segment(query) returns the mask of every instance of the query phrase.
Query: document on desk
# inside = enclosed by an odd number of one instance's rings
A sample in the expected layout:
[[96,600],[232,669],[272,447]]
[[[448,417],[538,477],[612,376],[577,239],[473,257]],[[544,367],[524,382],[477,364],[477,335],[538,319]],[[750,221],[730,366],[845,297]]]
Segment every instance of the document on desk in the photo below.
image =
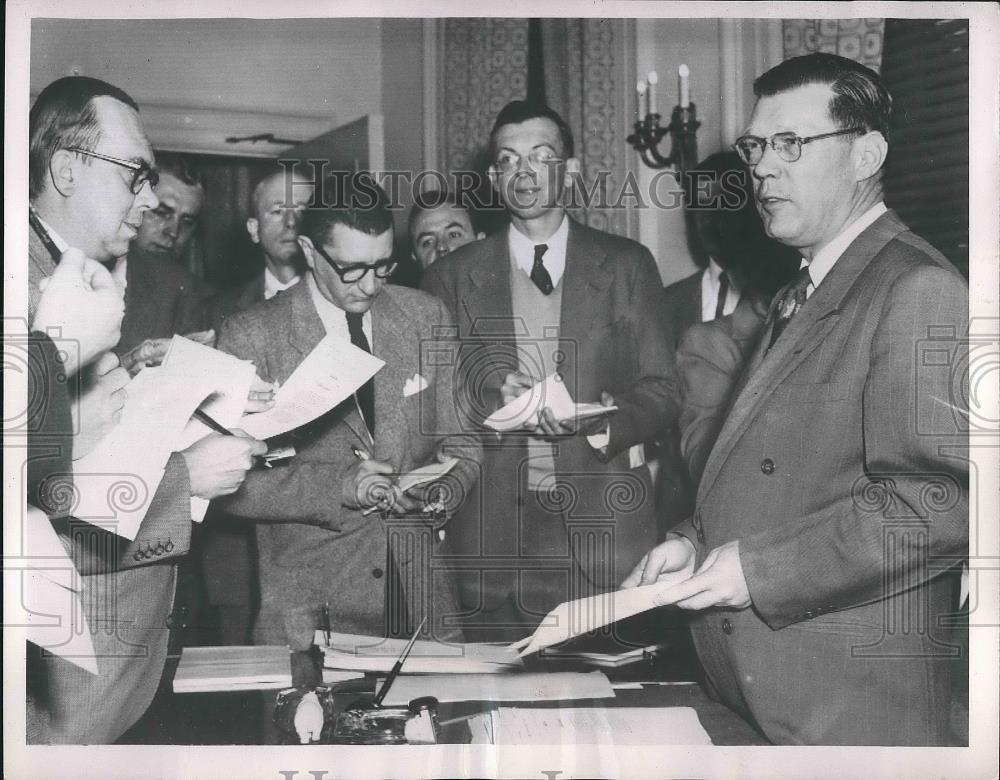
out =
[[275,405],[269,411],[244,416],[238,426],[257,439],[266,439],[299,427],[317,418],[351,396],[384,366],[384,361],[355,346],[348,341],[327,335],[301,363],[275,395]]
[[582,419],[595,416],[608,415],[618,410],[617,406],[604,406],[598,403],[575,403],[569,394],[559,374],[552,374],[532,387],[491,415],[484,421],[485,425],[499,432],[503,432],[536,427],[543,409],[549,408],[558,420]]
[[[403,674],[494,674],[520,671],[524,664],[518,657],[516,650],[500,645],[472,643],[445,643],[419,639],[414,645],[402,669]],[[328,646],[322,630],[316,632],[314,643],[324,652],[324,666],[328,668],[374,672],[389,672],[407,644],[407,640],[358,635],[333,633]]]
[[73,462],[74,487],[79,498],[72,512],[75,517],[107,529],[129,540],[134,539],[156,492],[171,453],[175,451],[183,431],[195,410],[213,391],[213,383],[208,376],[189,376],[175,366],[145,367],[126,387],[127,395],[119,422],[89,454]]
[[81,582],[75,566],[47,516],[35,507],[29,506],[22,527],[23,567],[19,581],[21,593],[8,599],[8,605],[22,613],[7,615],[8,623],[26,626],[26,640],[93,674],[99,673],[90,631],[79,593]]
[[518,702],[614,698],[614,691],[606,675],[600,672],[560,672],[546,673],[440,675],[436,674],[416,675],[402,675],[395,680],[383,702],[384,706],[406,706],[410,700],[424,696],[434,696],[441,702],[480,701],[501,702]]
[[695,710],[687,707],[665,708],[586,707],[566,708],[524,708],[502,707],[473,717],[469,722],[473,744],[514,745],[598,745],[621,746],[654,745],[712,745],[711,739],[701,724]]
[[[178,693],[195,693],[221,691],[261,690],[280,689],[291,685],[291,669],[288,646],[254,646],[188,647],[183,649],[181,657],[173,682],[173,692]],[[330,670],[323,670],[323,682],[328,683],[364,678],[364,673]]]
[[661,580],[652,585],[614,591],[560,604],[545,617],[532,635],[510,646],[524,656],[590,632],[636,614],[673,603],[672,595],[676,585],[688,579],[690,575],[678,573],[674,575],[661,575]]

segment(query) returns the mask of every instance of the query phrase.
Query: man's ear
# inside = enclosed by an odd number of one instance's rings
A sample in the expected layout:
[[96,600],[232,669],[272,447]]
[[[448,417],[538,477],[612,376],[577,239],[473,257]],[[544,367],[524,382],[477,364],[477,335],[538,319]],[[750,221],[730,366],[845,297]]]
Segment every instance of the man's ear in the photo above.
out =
[[307,265],[310,270],[314,270],[315,266],[315,252],[311,240],[306,236],[301,235],[296,237],[301,249]]
[[67,197],[73,194],[77,187],[78,164],[82,161],[68,150],[60,149],[53,154],[49,166],[49,174],[52,185],[61,195]]
[[888,146],[885,138],[880,131],[870,131],[854,141],[853,157],[857,181],[864,181],[876,175],[884,165],[887,156]]
[[249,217],[246,222],[246,227],[251,240],[255,244],[260,244],[259,229],[259,220],[253,217]]
[[566,166],[564,178],[564,183],[567,188],[572,186],[573,177],[579,175],[581,171],[581,165],[577,157],[571,157],[566,160]]

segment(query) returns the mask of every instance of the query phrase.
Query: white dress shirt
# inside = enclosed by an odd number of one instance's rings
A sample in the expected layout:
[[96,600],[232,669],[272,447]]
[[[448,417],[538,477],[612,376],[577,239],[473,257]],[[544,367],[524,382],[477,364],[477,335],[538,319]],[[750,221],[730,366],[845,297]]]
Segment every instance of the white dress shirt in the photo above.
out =
[[265,264],[264,277],[264,297],[267,301],[279,292],[286,290],[298,283],[301,277],[297,275],[287,282],[282,282]]
[[[307,273],[306,280],[314,306],[327,334],[349,342],[351,339],[346,317],[346,312],[327,299],[318,288],[312,273]],[[372,330],[372,317],[370,309],[362,315],[362,329],[373,351],[374,345]]]
[[[554,287],[558,285],[565,271],[569,223],[568,217],[564,214],[563,219],[556,231],[547,239],[537,244],[546,244],[548,248],[542,258],[544,265],[550,276]],[[534,261],[534,249],[537,243],[519,231],[511,224],[508,231],[508,242],[510,255],[516,266],[530,276]]]
[[801,258],[800,269],[808,266],[812,283],[807,287],[806,296],[810,297],[851,243],[876,220],[887,211],[885,203],[881,201],[873,206],[847,227],[813,257],[811,261]]
[[[701,321],[706,322],[715,319],[718,298],[721,284],[720,277],[723,270],[714,259],[710,258],[709,264],[703,272],[701,280]],[[732,313],[739,303],[741,292],[734,286],[732,277],[730,275],[728,289],[723,311],[724,316]]]

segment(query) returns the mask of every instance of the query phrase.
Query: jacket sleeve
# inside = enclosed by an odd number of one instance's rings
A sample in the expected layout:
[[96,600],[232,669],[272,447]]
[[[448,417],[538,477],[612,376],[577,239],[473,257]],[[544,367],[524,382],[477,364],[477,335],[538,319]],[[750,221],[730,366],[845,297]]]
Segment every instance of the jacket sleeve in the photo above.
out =
[[649,250],[642,246],[634,265],[635,270],[630,281],[629,307],[626,315],[630,321],[633,338],[632,347],[637,353],[638,378],[631,388],[615,396],[614,401],[620,408],[610,424],[610,437],[605,456],[608,460],[631,446],[651,440],[678,418],[681,405],[681,384],[675,365],[674,350],[669,338],[669,331],[662,303],[663,292],[658,270]]
[[[951,366],[967,367],[968,289],[955,271],[925,265],[910,269],[895,280],[879,316],[869,355],[869,367],[863,395],[864,470],[850,494],[794,524],[740,538],[741,562],[754,607],[769,626],[776,629],[821,614],[867,603],[919,585],[941,572],[941,566],[967,555],[969,498],[968,434],[957,421],[968,413],[961,389],[954,385],[952,372],[923,361],[921,344],[935,333],[952,335],[937,340],[934,348],[951,350]],[[917,518],[907,529],[891,521],[895,518]]]

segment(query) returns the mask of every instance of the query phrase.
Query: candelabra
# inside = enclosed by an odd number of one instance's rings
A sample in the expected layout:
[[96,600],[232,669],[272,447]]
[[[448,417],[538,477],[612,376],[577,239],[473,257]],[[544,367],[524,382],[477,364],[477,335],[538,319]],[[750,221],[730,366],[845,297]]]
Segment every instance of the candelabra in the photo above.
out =
[[[634,125],[635,132],[626,139],[638,151],[641,159],[648,166],[657,170],[673,166],[680,174],[697,162],[697,143],[696,132],[700,124],[697,120],[695,104],[691,103],[687,106],[675,106],[672,112],[670,124],[666,127],[660,126],[660,115],[656,113],[648,114]],[[671,150],[669,156],[664,156],[658,149],[661,140],[669,133],[671,137]]]

